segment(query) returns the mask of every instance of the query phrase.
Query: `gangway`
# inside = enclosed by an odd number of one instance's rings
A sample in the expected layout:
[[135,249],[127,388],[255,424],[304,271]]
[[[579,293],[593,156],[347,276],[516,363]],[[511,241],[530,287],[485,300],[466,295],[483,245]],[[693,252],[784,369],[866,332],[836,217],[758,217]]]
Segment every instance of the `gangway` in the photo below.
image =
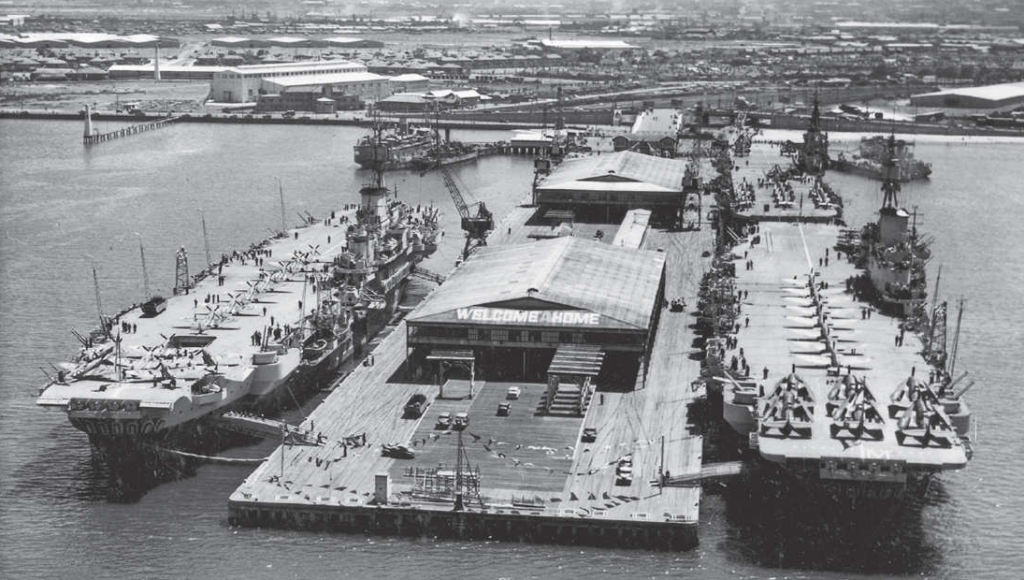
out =
[[683,487],[699,485],[705,481],[709,481],[726,479],[738,476],[743,473],[743,461],[734,461],[732,462],[725,462],[708,464],[704,464],[700,471],[686,474],[666,477],[661,480],[657,480],[651,481],[652,485],[660,485],[663,487]]
[[291,444],[302,445],[317,445],[315,434],[302,431],[297,427],[282,421],[235,412],[228,412],[217,418],[217,426],[226,430],[258,438],[270,438],[287,437]]
[[414,265],[411,275],[418,277],[425,280],[437,283],[439,285],[445,281],[446,277],[443,275],[437,273],[418,265]]

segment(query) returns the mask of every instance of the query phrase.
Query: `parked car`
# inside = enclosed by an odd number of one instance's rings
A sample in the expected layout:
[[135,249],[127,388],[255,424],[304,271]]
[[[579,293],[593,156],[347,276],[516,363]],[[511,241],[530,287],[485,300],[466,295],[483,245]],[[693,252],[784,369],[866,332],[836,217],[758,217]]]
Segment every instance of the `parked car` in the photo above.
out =
[[418,418],[421,416],[428,405],[427,398],[423,393],[416,393],[410,397],[404,408],[404,416],[410,418]]
[[446,430],[452,428],[452,418],[451,413],[447,412],[442,412],[438,417],[435,427],[437,429],[441,429]]
[[497,413],[498,416],[507,416],[510,414],[512,406],[510,402],[502,402],[498,404]]

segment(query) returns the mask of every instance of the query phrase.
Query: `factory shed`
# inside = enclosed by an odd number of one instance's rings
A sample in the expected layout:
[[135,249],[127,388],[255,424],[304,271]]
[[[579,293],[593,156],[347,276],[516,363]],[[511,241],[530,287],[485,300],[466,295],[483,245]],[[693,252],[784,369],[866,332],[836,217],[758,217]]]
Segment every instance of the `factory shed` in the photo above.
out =
[[628,210],[639,208],[650,209],[655,220],[676,217],[683,204],[683,182],[686,165],[684,161],[664,158],[628,151],[621,151],[612,154],[566,160],[556,168],[535,189],[535,203],[550,208],[573,210],[578,218],[597,217],[607,221],[621,219]]
[[407,346],[414,349],[413,360],[424,360],[436,350],[473,351],[479,372],[534,380],[547,373],[557,350],[583,346],[594,351],[593,360],[604,360],[602,372],[616,374],[631,386],[650,351],[663,300],[665,259],[662,253],[621,248],[588,239],[565,237],[517,245],[481,248],[450,276],[447,281],[408,316]]

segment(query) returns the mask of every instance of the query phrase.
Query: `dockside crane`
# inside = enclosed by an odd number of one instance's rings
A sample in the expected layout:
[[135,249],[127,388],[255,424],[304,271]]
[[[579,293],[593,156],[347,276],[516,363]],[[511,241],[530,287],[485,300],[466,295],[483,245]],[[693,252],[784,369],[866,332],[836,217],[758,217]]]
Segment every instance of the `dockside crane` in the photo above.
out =
[[[493,215],[486,207],[484,202],[478,202],[471,206],[467,205],[463,195],[451,174],[445,166],[439,167],[444,182],[455,204],[461,218],[461,228],[466,234],[466,241],[463,252],[463,259],[468,258],[469,254],[477,247],[486,245],[486,236],[494,227]],[[478,206],[475,215],[470,214],[472,206]]]

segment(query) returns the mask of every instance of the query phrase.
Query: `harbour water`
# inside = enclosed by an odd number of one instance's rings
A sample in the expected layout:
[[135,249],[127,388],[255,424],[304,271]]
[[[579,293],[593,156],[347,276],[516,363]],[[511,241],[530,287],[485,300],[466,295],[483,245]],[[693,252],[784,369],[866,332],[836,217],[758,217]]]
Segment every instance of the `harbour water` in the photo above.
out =
[[[201,578],[410,578],[653,577],[657,576],[843,578],[853,575],[1017,578],[1024,564],[1019,538],[1024,531],[1024,502],[1017,488],[1024,474],[1019,442],[1024,434],[1014,382],[1024,373],[1024,256],[1020,253],[1024,143],[967,143],[958,138],[917,143],[916,156],[934,164],[931,182],[904,185],[902,205],[918,207],[920,227],[934,238],[931,276],[943,265],[941,297],[968,298],[958,368],[970,369],[979,383],[969,394],[978,426],[974,460],[964,472],[943,475],[916,521],[904,526],[899,537],[837,545],[826,551],[806,550],[799,535],[782,538],[767,532],[763,523],[730,507],[730,494],[706,493],[701,508],[700,547],[688,553],[656,553],[502,543],[466,543],[230,528],[225,501],[250,468],[204,465],[194,477],[161,485],[133,504],[108,503],[104,489],[106,475],[90,456],[87,439],[60,415],[37,409],[33,400],[44,377],[37,367],[69,357],[76,345],[69,330],[95,327],[96,306],[89,264],[96,261],[105,312],[142,299],[137,231],[143,237],[151,283],[165,293],[173,285],[174,251],[184,244],[197,270],[205,259],[199,210],[205,213],[213,258],[263,238],[281,225],[277,177],[285,191],[288,224],[298,223],[297,212],[318,215],[355,200],[365,174],[352,162],[352,146],[363,131],[357,128],[185,125],[88,148],[81,146],[79,123],[0,120],[0,495],[0,576],[14,578],[94,577]],[[499,217],[529,191],[531,159],[496,157],[456,167],[472,201],[482,198]],[[457,216],[438,175],[398,172],[388,177],[407,201],[441,205],[447,234],[460,236]],[[846,200],[847,222],[860,226],[880,204],[879,183],[855,176],[831,174],[829,179]],[[235,457],[264,457],[274,446],[271,442],[229,451]],[[504,137],[501,133],[463,135],[481,141]],[[453,263],[459,244],[441,244]]]

